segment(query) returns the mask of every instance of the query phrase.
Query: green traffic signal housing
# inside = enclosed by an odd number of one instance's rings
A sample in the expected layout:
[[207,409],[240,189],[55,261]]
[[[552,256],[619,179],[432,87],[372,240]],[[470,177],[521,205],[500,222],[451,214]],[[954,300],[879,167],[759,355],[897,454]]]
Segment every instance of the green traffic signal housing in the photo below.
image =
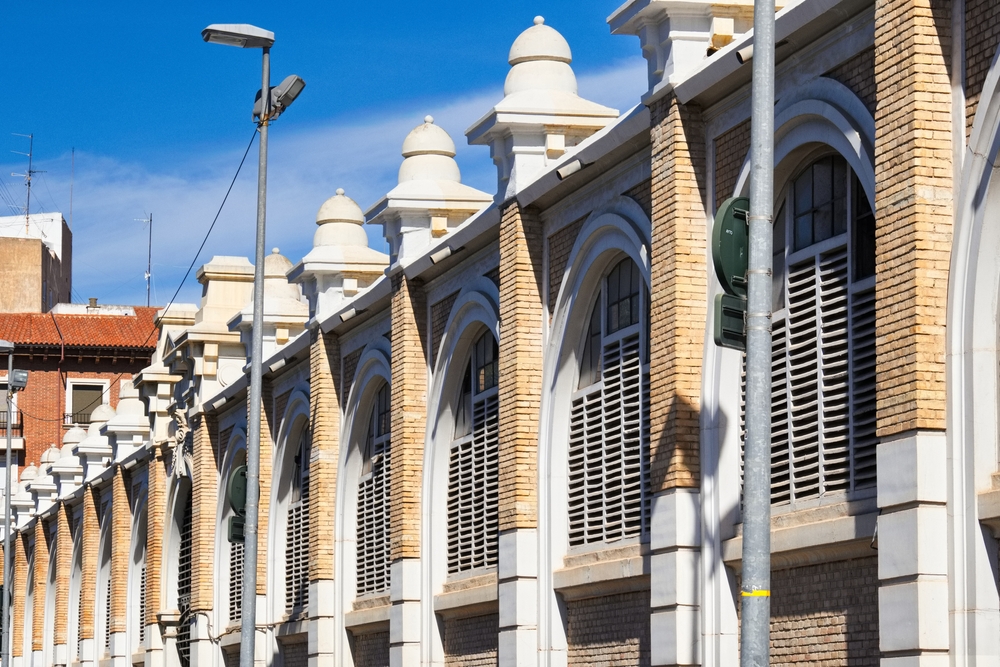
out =
[[745,326],[749,245],[749,231],[748,227],[749,199],[745,197],[734,197],[725,201],[716,213],[712,242],[712,255],[716,273],[725,293],[717,295],[714,304],[714,339],[718,346],[744,351],[746,343]]

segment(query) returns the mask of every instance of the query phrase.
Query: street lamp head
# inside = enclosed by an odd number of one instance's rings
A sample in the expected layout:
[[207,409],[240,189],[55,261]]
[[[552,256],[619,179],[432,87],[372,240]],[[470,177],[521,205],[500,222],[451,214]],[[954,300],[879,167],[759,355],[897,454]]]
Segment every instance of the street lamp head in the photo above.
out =
[[273,32],[248,24],[212,24],[201,32],[204,41],[211,43],[223,44],[245,48],[268,48],[272,46],[275,38]]
[[[271,109],[269,119],[272,120],[278,117],[299,95],[306,85],[303,79],[296,75],[289,75],[277,86],[270,88],[270,99]],[[262,94],[259,90],[256,96],[253,114],[255,120],[259,119],[263,111],[262,106]]]

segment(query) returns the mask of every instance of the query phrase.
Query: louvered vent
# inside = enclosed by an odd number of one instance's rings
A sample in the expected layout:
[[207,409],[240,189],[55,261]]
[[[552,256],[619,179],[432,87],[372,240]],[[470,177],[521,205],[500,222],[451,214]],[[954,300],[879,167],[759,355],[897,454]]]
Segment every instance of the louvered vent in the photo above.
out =
[[[818,498],[832,492],[846,492],[875,485],[875,307],[874,276],[859,272],[858,267],[873,267],[873,259],[861,257],[861,253],[873,253],[873,244],[858,229],[847,235],[846,214],[846,188],[833,182],[847,177],[848,171],[841,158],[824,158],[795,182],[794,196],[800,199],[795,205],[795,251],[790,253],[783,303],[778,303],[772,327],[772,379],[771,478],[772,504],[782,504]],[[851,225],[874,224],[865,199],[855,203],[857,219]],[[865,196],[856,178],[852,196]],[[741,432],[746,418],[741,403]],[[854,246],[849,248],[848,239],[854,237]]]
[[[568,500],[569,540],[571,547],[647,535],[649,516],[649,372],[644,360],[645,349],[641,334],[644,330],[640,316],[646,306],[640,303],[641,284],[638,269],[630,259],[618,264],[609,275],[594,313],[607,312],[602,331],[602,317],[593,315],[585,342],[580,372],[581,387],[572,400],[568,460]],[[601,363],[595,367],[594,359],[599,357]]]
[[386,591],[389,586],[389,547],[390,487],[389,483],[390,465],[390,399],[389,384],[384,384],[378,392],[372,411],[368,434],[363,454],[363,467],[358,489],[357,526],[357,596]]
[[471,407],[471,433],[458,437],[451,445],[449,470],[448,520],[449,574],[496,565],[498,557],[498,412],[497,377],[497,344],[491,333],[486,333],[476,342],[472,362],[467,370],[474,390]]
[[229,602],[228,606],[229,612],[229,624],[240,622],[242,614],[242,591],[244,572],[244,564],[245,544],[241,542],[230,542],[229,579]]
[[108,577],[104,583],[105,593],[104,620],[104,645],[105,653],[110,655],[110,637],[111,601],[111,586],[110,577]]
[[145,641],[146,637],[147,594],[147,568],[144,557],[141,570],[139,586],[139,605],[138,616],[139,620],[138,631],[138,639],[140,648]]
[[190,667],[190,657],[191,623],[190,617],[192,570],[192,550],[193,546],[192,531],[192,512],[190,495],[188,495],[185,505],[180,526],[180,539],[178,560],[177,591],[178,609],[180,613],[180,624],[178,628],[176,641],[178,656],[181,667]]
[[293,489],[288,511],[286,527],[285,572],[286,612],[291,614],[305,609],[308,604],[308,592],[309,500],[309,458],[308,433],[303,429],[295,458]]

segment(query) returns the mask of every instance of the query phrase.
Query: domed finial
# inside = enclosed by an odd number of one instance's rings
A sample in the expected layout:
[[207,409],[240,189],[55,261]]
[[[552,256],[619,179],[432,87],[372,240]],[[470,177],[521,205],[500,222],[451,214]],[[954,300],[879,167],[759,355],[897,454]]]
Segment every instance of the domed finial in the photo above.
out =
[[335,193],[339,196],[343,196],[345,193],[344,189],[342,188],[337,188]]
[[272,247],[272,254],[279,254],[279,249],[278,247],[274,247],[273,249]]
[[424,117],[424,122],[429,124],[433,124],[434,120],[433,116],[429,115],[428,115]]
[[536,25],[540,25],[544,24],[544,17],[540,16],[536,16],[533,21],[535,26]]

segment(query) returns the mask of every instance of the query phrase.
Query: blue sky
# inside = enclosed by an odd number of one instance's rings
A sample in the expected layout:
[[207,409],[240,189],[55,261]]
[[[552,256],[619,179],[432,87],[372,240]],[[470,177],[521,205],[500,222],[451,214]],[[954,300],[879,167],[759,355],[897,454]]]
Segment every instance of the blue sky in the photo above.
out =
[[[217,209],[254,129],[249,114],[260,79],[260,52],[203,43],[199,31],[210,23],[247,22],[272,30],[277,37],[272,53],[272,84],[293,72],[305,78],[308,86],[292,108],[271,127],[267,246],[276,246],[295,263],[311,246],[316,209],[340,186],[365,209],[395,184],[400,145],[407,132],[430,113],[455,139],[464,182],[493,193],[496,174],[486,147],[467,147],[463,131],[501,98],[510,42],[540,14],[570,42],[581,95],[624,111],[637,102],[646,82],[637,38],[610,35],[605,19],[618,5],[594,0],[509,0],[505,2],[369,3],[178,2],[168,5],[114,1],[94,3],[64,2],[8,3],[0,29],[4,55],[0,69],[8,102],[0,118],[0,177],[21,204],[24,187],[10,172],[24,172],[25,160],[9,151],[27,151],[27,140],[10,133],[35,134],[35,168],[46,171],[34,179],[32,211],[61,211],[69,219],[71,150],[75,148],[76,166],[73,193],[74,301],[96,296],[104,303],[145,303],[146,229],[136,219],[153,212],[154,301],[163,304],[172,294]],[[216,254],[252,256],[256,174],[256,145],[199,263]],[[192,276],[179,299],[197,302],[200,290]],[[369,229],[375,247],[381,246],[380,229]],[[0,216],[11,212],[0,202]]]

